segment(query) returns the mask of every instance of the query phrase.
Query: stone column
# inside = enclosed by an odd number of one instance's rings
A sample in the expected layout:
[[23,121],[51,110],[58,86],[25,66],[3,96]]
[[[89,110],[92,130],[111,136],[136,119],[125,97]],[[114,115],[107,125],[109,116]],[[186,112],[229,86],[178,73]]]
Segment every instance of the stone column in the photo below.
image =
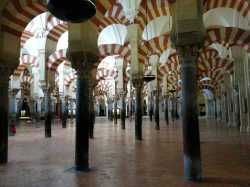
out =
[[45,136],[46,138],[50,138],[52,136],[51,129],[52,121],[51,104],[51,90],[48,86],[44,86],[43,88],[45,103]]
[[129,109],[128,114],[130,121],[132,121],[132,117],[133,113],[132,109],[133,103],[133,96],[132,87],[132,83],[130,79],[129,84],[129,93],[128,91],[129,94],[128,99],[129,97],[128,102],[128,104],[129,108],[128,106]]
[[[0,130],[0,164],[2,164],[7,163],[8,159],[8,119],[8,77],[5,75],[1,74],[0,81],[0,98],[1,102],[0,103]],[[4,71],[1,66],[0,69],[2,73]]]
[[250,60],[248,59],[250,58],[246,59],[245,67],[246,83],[246,90],[247,100],[248,116],[248,124],[247,131],[249,134],[250,130],[250,64],[249,66]]
[[175,121],[174,114],[174,94],[171,94],[170,103],[171,107],[171,111],[170,111],[172,123]]
[[108,118],[111,122],[112,120],[112,99],[110,98],[107,99],[108,105]]
[[159,106],[160,108],[159,103],[159,85],[158,81],[157,81],[156,85],[157,84],[155,92],[155,105],[154,109],[155,109],[154,115],[155,119],[155,128],[156,130],[160,130],[160,126],[159,115]]
[[229,121],[228,126],[230,126],[230,127],[234,125],[233,118],[234,112],[233,111],[232,94],[233,90],[231,89],[230,93],[228,95],[229,109]]
[[217,114],[217,99],[215,94],[214,98],[213,103],[214,101],[214,117],[216,121],[218,117]]
[[89,171],[89,132],[91,120],[91,96],[93,93],[92,80],[94,79],[96,71],[94,73],[95,66],[93,65],[97,62],[98,58],[94,55],[89,53],[80,51],[71,52],[71,59],[73,68],[77,71],[77,83],[76,106],[76,139],[75,160],[75,164],[76,170],[81,171]]
[[114,107],[113,116],[114,124],[117,125],[118,115],[117,113],[118,105],[117,101],[118,103],[117,99],[118,101],[117,89],[117,81],[115,81],[115,90],[114,101],[113,99],[114,103],[113,102],[114,106],[113,109]]
[[250,98],[248,96],[249,90],[248,83],[249,85],[248,79],[249,81],[248,74],[249,58],[248,54],[246,53],[244,53],[244,57],[242,67],[242,72],[244,72],[244,81],[242,83],[243,91],[245,96],[244,97],[242,100],[242,102],[244,110],[245,119],[244,130],[242,131],[246,132],[249,132],[250,122],[250,112],[249,108]]
[[118,117],[117,111],[118,107],[117,100],[117,95],[115,95],[114,98],[114,108],[113,106],[114,110],[113,108],[114,112],[113,110],[113,116],[114,124],[117,125]]
[[199,48],[202,44],[204,40],[204,36],[205,30],[203,23],[202,17],[203,13],[202,2],[197,0],[176,0],[175,3],[171,3],[170,6],[171,14],[174,20],[172,29],[171,33],[171,37],[173,44],[175,44],[181,67],[181,79],[182,101],[182,113],[183,135],[184,161],[184,175],[187,180],[196,181],[200,181],[202,178],[201,157],[200,144],[199,128],[197,98],[197,63]]
[[143,104],[142,97],[143,82],[144,72],[144,68],[143,64],[139,62],[139,42],[142,34],[139,32],[141,31],[138,24],[132,24],[128,26],[128,37],[131,47],[131,77],[135,90],[136,103],[135,112],[135,136],[137,140],[142,140],[142,102]]
[[11,99],[10,105],[12,105],[8,108],[10,108],[11,117],[14,118],[16,118],[17,109],[16,111],[17,107],[16,106],[16,94],[18,93],[19,89],[12,89],[10,93]]
[[164,113],[166,125],[169,125],[169,114],[168,101],[168,95],[165,95],[164,108],[165,106]]
[[225,93],[226,109],[227,110],[226,113],[227,125],[230,126],[232,125],[232,118],[231,103],[231,97],[233,90],[232,91],[231,77],[230,77],[231,75],[230,74],[226,74],[225,77]]
[[62,113],[62,109],[61,111],[62,106],[61,108],[62,102],[60,96],[58,96],[57,99],[57,105],[56,103],[57,107],[57,115],[58,119],[61,119]]
[[73,119],[74,114],[73,111],[73,106],[74,100],[72,98],[70,101],[70,112],[71,110],[70,116],[71,122]]
[[[89,134],[89,138],[93,139],[94,137],[94,130],[95,118],[95,114],[94,101],[94,97],[93,93],[90,93],[90,121]],[[94,90],[94,87],[92,87],[92,90]]]
[[168,88],[168,82],[167,84],[168,79],[168,75],[166,75],[168,74],[164,75],[163,83],[164,97],[164,114],[166,125],[170,124],[169,123],[169,103]]
[[0,64],[0,75],[1,73],[0,80],[0,125],[0,164],[6,164],[8,161],[8,134],[9,130],[8,119],[8,106],[9,102],[8,93],[9,80],[9,76],[12,71],[6,63],[5,65],[2,61]]
[[198,47],[194,46],[184,46],[177,49],[180,60],[181,66],[181,73],[182,81],[181,85],[182,91],[182,113],[183,135],[184,157],[184,174],[186,179],[191,180],[198,181],[196,180],[201,180],[201,156],[200,147],[199,124],[198,118],[197,97],[197,65],[196,65],[198,53]]
[[155,76],[155,81],[154,79],[152,83],[153,85],[154,101],[154,112],[155,124],[155,128],[156,130],[160,130],[159,113],[159,88],[160,90],[159,85],[158,74],[159,62],[160,56],[156,55],[151,55],[149,58],[149,62],[152,66],[152,72]]
[[68,112],[68,98],[67,96],[63,97],[62,95],[62,101],[61,106],[62,104],[62,110],[61,108],[62,112],[62,118],[61,123],[62,121],[62,128],[66,128],[67,126]]
[[218,93],[221,95],[218,95],[217,100],[217,116],[220,121],[222,121],[222,103],[221,105],[222,102],[221,93]]
[[121,126],[124,131],[126,124],[125,125],[126,118],[126,103],[125,102],[126,92],[125,91],[120,94],[121,98],[120,96],[121,100],[121,113],[120,111],[121,117]]
[[232,100],[234,100],[233,104],[234,103],[233,109],[234,107],[234,123],[236,126],[237,127],[240,129],[241,124],[240,115],[240,107],[239,100],[240,102],[239,93],[238,85],[235,85],[234,88],[234,97],[233,95],[234,99]]
[[143,83],[142,79],[136,79],[138,80],[133,80],[133,82],[135,89],[136,102],[135,111],[135,136],[137,140],[142,140],[142,102],[143,104],[142,99],[143,99],[142,96]]
[[94,138],[94,128],[96,115],[95,110],[95,101],[94,90],[97,84],[97,82],[91,78],[91,83],[90,81],[91,86],[90,91],[90,109],[89,107],[90,111],[90,123],[89,134],[89,138],[92,139]]

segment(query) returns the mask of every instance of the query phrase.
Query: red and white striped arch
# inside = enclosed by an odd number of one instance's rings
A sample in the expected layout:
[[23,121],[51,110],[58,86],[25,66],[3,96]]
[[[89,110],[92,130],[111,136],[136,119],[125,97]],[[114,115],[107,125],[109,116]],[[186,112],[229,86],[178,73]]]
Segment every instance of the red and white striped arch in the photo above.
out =
[[110,25],[115,24],[119,24],[128,25],[129,23],[129,22],[125,16],[122,5],[119,3],[115,3],[117,4],[112,5],[110,9],[106,12],[104,17],[100,20],[94,19],[91,21],[95,22],[96,25],[98,25],[100,31]]
[[23,31],[30,21],[36,16],[46,11],[47,10],[46,5],[43,0],[9,0],[9,1],[6,6],[3,10],[2,13],[1,22],[2,26],[1,27],[2,31],[14,35],[18,37],[21,37]]
[[204,81],[199,81],[198,83],[198,87],[201,89],[208,89],[213,91],[214,90],[217,88],[218,84],[216,81],[212,80],[202,80]]
[[96,96],[101,95],[105,95],[109,94],[110,91],[112,87],[112,83],[110,81],[100,80],[96,86],[95,89],[95,94]]
[[21,47],[24,47],[25,43],[31,38],[34,37],[34,33],[28,31],[24,31],[21,36]]
[[[114,0],[109,0],[109,3],[105,4],[100,1],[98,1],[96,5],[97,7],[97,12],[96,16],[91,19],[91,21],[101,32],[101,30],[109,25],[114,24],[122,24],[126,25],[130,24],[128,20],[125,16],[122,5]],[[144,31],[145,26],[151,21],[158,17],[163,16],[170,15],[169,5],[168,1],[164,1],[154,0],[151,1],[143,0],[140,7],[138,11],[138,14],[135,20],[135,23],[138,23],[142,31],[143,29]]]
[[206,59],[215,58],[219,56],[219,54],[217,50],[213,48],[205,48],[205,49],[201,51],[199,57],[198,56],[198,61],[201,60]]
[[241,47],[247,51],[248,52],[250,52],[250,33],[246,31],[239,28],[228,27],[224,27],[222,28],[218,28],[208,29],[207,31],[207,35],[205,39],[205,47],[209,47],[211,44],[215,43],[219,43],[228,48],[232,46],[237,46]]
[[205,90],[204,89],[212,91],[213,94],[214,92],[217,87],[216,87],[213,85],[202,84],[198,84],[198,88],[201,90]]
[[[100,31],[100,27],[105,27],[107,24],[112,22],[112,20],[111,19],[105,20],[105,22],[103,22],[104,20],[102,19],[105,17],[106,13],[112,6],[112,5],[117,4],[116,1],[117,0],[113,0],[105,1],[105,2],[101,0],[97,0],[99,1],[96,1],[96,14],[95,16],[91,18],[90,22]],[[118,20],[119,23],[121,21],[119,20]],[[115,21],[116,22],[118,21],[117,20]],[[104,23],[107,22],[109,23]]]
[[212,48],[207,48],[203,49],[200,53],[200,54],[198,58],[198,71],[207,71],[205,70],[209,69],[210,65],[210,61],[219,57],[219,54],[217,50]]
[[47,27],[48,33],[47,38],[53,41],[57,42],[62,35],[64,33],[68,31],[68,23],[60,20],[52,15],[49,15],[47,21],[48,19]]
[[123,58],[126,62],[130,61],[131,56],[131,52],[129,48],[128,44],[123,45],[115,44],[103,44],[105,45],[100,45],[99,48],[99,52],[101,59],[101,60],[108,56],[111,56],[118,55]]
[[180,66],[179,59],[177,53],[173,53],[175,54],[170,55],[166,63],[163,64],[159,67],[158,72],[158,76],[159,74],[158,79],[160,79],[161,80],[165,74],[167,74],[171,72],[176,72],[174,71],[179,72],[180,70]]
[[142,0],[141,5],[139,9],[138,14],[136,18],[135,22],[138,23],[142,31],[144,29],[148,23],[158,17],[163,16],[170,16],[170,12],[169,5],[168,1],[164,0],[165,1],[153,0],[150,1],[146,0]]
[[152,39],[148,41],[145,41],[143,46],[148,52],[149,57],[151,55],[156,54],[160,56],[163,52],[169,48],[170,48],[169,34],[165,34],[165,35],[160,36]]
[[64,49],[56,51],[54,53],[50,55],[48,61],[47,65],[48,69],[50,69],[52,71],[56,71],[58,67],[62,62],[67,61],[68,61],[67,56],[67,49]]
[[236,10],[244,17],[249,17],[250,15],[250,7],[249,2],[248,2],[245,0],[203,0],[204,12],[208,11],[212,9],[223,7],[224,8],[230,8]]
[[[50,41],[51,40],[55,42],[59,42],[58,41],[62,35],[64,33],[68,31],[68,23],[60,20],[57,18],[51,15],[49,15],[47,19],[47,37]],[[33,37],[34,37],[34,33],[26,30],[22,33],[21,40],[21,47],[23,47],[28,40]]]
[[39,65],[38,58],[36,56],[24,55],[20,57],[19,61],[20,61],[19,65],[15,71],[14,72],[14,76],[20,76],[25,69],[30,66],[33,67],[37,67],[38,69]]
[[64,85],[67,87],[69,87],[73,81],[77,78],[77,76],[76,72],[73,72],[71,73],[67,76],[65,77],[64,81]]
[[210,71],[210,69],[221,69],[225,73],[227,72],[231,74],[233,71],[234,66],[233,61],[233,60],[227,58],[223,58],[217,57],[215,58],[205,59],[201,61],[198,61],[198,72]]
[[113,80],[117,78],[118,76],[118,70],[116,68],[112,69],[103,68],[99,68],[97,69],[96,80],[98,81],[102,80],[106,80],[110,79]]
[[233,71],[233,60],[228,58],[221,58],[217,50],[210,48],[206,48],[208,49],[205,49],[201,52],[199,57],[198,58],[198,74],[201,75],[212,70],[215,70],[220,69],[222,72],[227,73],[225,72],[232,73]]
[[224,79],[225,71],[223,69],[219,68],[213,68],[215,69],[211,69],[207,71],[199,72],[198,77],[200,78],[198,78],[199,80],[205,77],[209,77],[212,81],[218,82],[218,83]]

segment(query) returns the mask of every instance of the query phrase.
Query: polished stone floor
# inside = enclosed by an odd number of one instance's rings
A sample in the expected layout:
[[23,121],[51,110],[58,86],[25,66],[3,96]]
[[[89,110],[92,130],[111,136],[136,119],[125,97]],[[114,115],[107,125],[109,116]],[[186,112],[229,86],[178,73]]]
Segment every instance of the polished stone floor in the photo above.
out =
[[72,168],[74,161],[74,134],[75,129],[73,123],[68,123],[68,128],[63,130],[57,122],[53,128],[53,137],[50,139],[45,139],[43,129],[39,124],[23,124],[17,128],[17,135],[9,137],[9,163],[5,166],[0,166],[0,187],[111,187],[187,187],[191,186],[234,187],[250,187],[250,134],[241,134],[234,128],[229,129],[222,124],[202,119],[200,124],[202,157],[203,163],[203,173],[204,179],[202,183],[194,183],[183,181],[182,142],[182,130],[179,122],[171,124],[167,128],[163,121],[161,124],[161,130],[157,132],[154,128],[154,124],[145,118],[143,128],[143,142],[134,141],[134,134],[133,123],[127,122],[127,128],[125,131],[121,130],[120,125],[115,125],[103,118],[96,120],[95,138],[90,141],[90,152],[92,171],[88,173],[77,173]]

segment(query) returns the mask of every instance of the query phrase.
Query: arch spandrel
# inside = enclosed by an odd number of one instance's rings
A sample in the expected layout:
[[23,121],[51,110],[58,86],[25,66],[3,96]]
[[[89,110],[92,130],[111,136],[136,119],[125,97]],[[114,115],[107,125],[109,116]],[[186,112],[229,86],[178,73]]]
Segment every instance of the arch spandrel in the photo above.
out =
[[[9,0],[5,5],[2,11],[1,20],[2,43],[2,52],[1,50],[2,55],[1,56],[8,61],[14,61],[18,60],[20,53],[20,49],[22,32],[26,29],[25,28],[32,19],[36,16],[46,11],[46,3],[45,1],[37,0],[31,1],[31,2],[27,0]],[[19,9],[15,8],[15,7],[19,6],[20,8]]]

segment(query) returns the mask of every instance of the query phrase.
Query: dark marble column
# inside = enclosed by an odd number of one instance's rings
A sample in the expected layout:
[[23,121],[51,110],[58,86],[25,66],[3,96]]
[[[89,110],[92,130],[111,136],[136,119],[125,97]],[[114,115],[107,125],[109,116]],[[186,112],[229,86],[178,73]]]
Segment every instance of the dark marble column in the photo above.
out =
[[74,117],[73,110],[73,104],[74,100],[72,99],[69,100],[70,114],[70,120],[73,121],[73,115]]
[[133,113],[133,96],[130,96],[129,103],[129,115],[130,121],[132,121]]
[[173,123],[176,119],[175,112],[175,105],[176,107],[175,102],[175,98],[174,93],[171,99],[171,118]]
[[202,175],[201,162],[200,140],[199,129],[198,113],[197,102],[197,65],[198,47],[194,46],[185,46],[177,48],[177,49],[180,60],[181,66],[181,75],[182,81],[181,85],[182,91],[182,113],[183,135],[184,159],[184,175],[187,180],[197,181],[201,180]]
[[142,99],[143,80],[141,79],[134,79],[133,82],[135,89],[136,102],[135,113],[135,138],[138,140],[142,140],[142,101],[143,97]]
[[63,98],[62,99],[62,121],[61,119],[62,123],[62,128],[66,128],[67,126],[68,112],[68,99],[69,98],[65,97]]
[[159,88],[160,87],[156,86],[156,90],[154,91],[155,93],[155,105],[154,109],[155,109],[154,115],[155,119],[155,128],[156,130],[160,130],[159,117]]
[[10,105],[9,108],[10,115],[12,119],[16,119],[16,94],[18,93],[19,89],[12,89],[10,92],[11,99],[9,105]]
[[149,102],[149,116],[151,123],[153,120],[153,112],[154,114],[153,109],[154,111],[153,100],[152,102],[153,98],[153,94],[151,93],[150,93]]
[[0,78],[0,120],[0,164],[4,164],[8,162],[8,120],[8,79],[8,74],[3,72],[6,71],[3,67],[0,66],[1,77]]
[[235,114],[234,118],[235,122],[234,122],[236,126],[240,129],[240,126],[242,125],[241,122],[240,118],[241,120],[240,105],[240,99],[239,88],[237,84],[235,87],[234,85],[234,116]]
[[114,124],[117,125],[118,117],[117,111],[118,107],[117,100],[117,95],[115,95],[114,98],[114,105],[113,116]]
[[108,102],[107,100],[108,104],[108,118],[111,122],[112,120],[112,99],[108,98]]
[[46,138],[50,138],[52,135],[51,130],[52,120],[51,103],[51,89],[47,87],[46,87],[44,88],[43,89],[44,93],[45,105],[45,136]]
[[229,112],[229,107],[227,94],[225,91],[224,96],[224,104],[225,108],[224,106],[225,112],[225,120],[227,124],[229,121],[229,115],[228,110]]
[[76,106],[76,127],[75,160],[75,164],[76,170],[81,171],[85,171],[85,172],[89,171],[89,135],[91,120],[91,103],[92,105],[91,99],[93,92],[93,88],[92,84],[93,80],[96,75],[95,62],[99,61],[95,55],[81,51],[77,52],[70,53],[73,68],[77,71],[77,83]]
[[89,134],[89,138],[93,139],[94,137],[94,132],[95,116],[94,101],[94,96],[91,92],[90,94],[90,109],[89,107],[90,111],[90,123]]
[[164,112],[166,125],[170,124],[169,123],[169,115],[168,102],[168,97],[166,94],[165,99],[164,107],[165,106]]
[[89,168],[89,131],[90,117],[89,108],[90,104],[89,93],[90,86],[89,82],[89,78],[80,75],[78,76],[77,85],[77,95],[76,116],[76,148],[75,157],[76,169],[79,170],[88,170]]
[[126,123],[125,125],[126,117],[126,105],[125,101],[126,93],[124,92],[122,93],[121,94],[121,113],[120,111],[121,117],[121,125],[122,129],[125,129]]
[[222,102],[222,98],[220,95],[217,101],[219,104],[219,117],[221,122],[223,118],[223,112],[222,109],[223,111],[222,106],[223,106]]
[[214,117],[216,121],[218,117],[217,114],[217,99],[215,95],[214,97]]
[[117,112],[118,106],[118,102],[117,104],[118,100],[117,102],[118,98],[117,89],[117,83],[115,80],[115,89],[114,104],[114,110],[113,114],[114,124],[116,125],[117,124],[118,116]]

